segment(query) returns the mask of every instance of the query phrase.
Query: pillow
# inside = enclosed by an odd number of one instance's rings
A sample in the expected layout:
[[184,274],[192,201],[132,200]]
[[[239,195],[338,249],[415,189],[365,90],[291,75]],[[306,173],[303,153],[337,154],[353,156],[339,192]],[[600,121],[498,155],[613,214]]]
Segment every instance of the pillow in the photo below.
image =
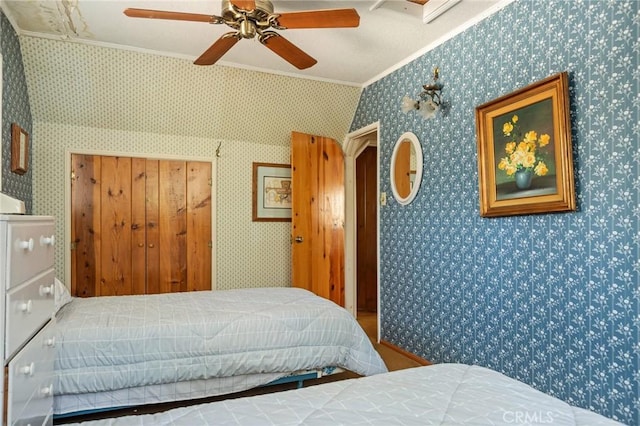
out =
[[55,299],[55,314],[65,305],[72,301],[72,297],[69,291],[65,285],[56,277],[54,281]]

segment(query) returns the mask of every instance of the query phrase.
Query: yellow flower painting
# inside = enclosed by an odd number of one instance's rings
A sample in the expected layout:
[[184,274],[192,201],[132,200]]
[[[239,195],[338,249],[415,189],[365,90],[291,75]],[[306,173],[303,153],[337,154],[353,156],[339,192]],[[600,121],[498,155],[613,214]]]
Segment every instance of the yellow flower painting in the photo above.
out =
[[575,188],[573,180],[573,167],[568,89],[568,72],[562,72],[549,77],[482,104],[476,107],[476,124],[478,148],[478,175],[481,217],[491,217],[575,210]]
[[511,119],[503,124],[502,130],[503,134],[507,139],[505,146],[505,156],[501,158],[498,164],[498,169],[504,171],[508,177],[514,176],[517,171],[526,170],[532,171],[538,176],[545,176],[549,171],[545,162],[543,149],[549,145],[551,137],[547,134],[543,134],[539,135],[535,130],[530,130],[523,134],[520,130],[518,122],[519,120],[518,115],[513,115]]

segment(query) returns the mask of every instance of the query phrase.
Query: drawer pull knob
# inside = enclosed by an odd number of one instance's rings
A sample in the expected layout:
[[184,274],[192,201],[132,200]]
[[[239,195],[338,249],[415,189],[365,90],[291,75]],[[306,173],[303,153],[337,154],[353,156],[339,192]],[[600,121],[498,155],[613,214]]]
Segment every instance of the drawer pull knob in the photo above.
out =
[[35,364],[32,362],[28,365],[24,366],[19,369],[20,373],[21,373],[28,376],[33,376],[35,368]]
[[32,310],[32,300],[28,300],[27,302],[23,302],[18,304],[18,308],[21,312],[29,314]]
[[34,248],[34,242],[33,238],[29,238],[29,240],[19,240],[15,243],[18,249],[26,250],[30,252],[32,252]]
[[55,337],[51,337],[44,340],[44,342],[45,346],[52,347],[56,346],[55,345]]
[[39,289],[39,293],[41,297],[42,296],[53,295],[54,289],[54,284],[50,284],[52,285],[41,285]]
[[51,237],[41,236],[40,239],[40,245],[43,246],[47,245],[50,246],[54,246],[55,242],[55,236],[53,235],[49,236]]
[[47,397],[53,395],[53,385],[49,385],[42,388],[41,388],[40,392],[43,397]]

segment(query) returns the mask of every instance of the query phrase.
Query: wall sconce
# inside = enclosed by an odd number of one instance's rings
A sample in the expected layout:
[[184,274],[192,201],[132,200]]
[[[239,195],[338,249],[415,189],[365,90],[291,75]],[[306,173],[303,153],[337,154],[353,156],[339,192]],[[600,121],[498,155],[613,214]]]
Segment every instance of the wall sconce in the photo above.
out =
[[445,105],[441,97],[441,92],[444,86],[442,83],[438,82],[439,76],[439,68],[436,67],[433,72],[433,83],[423,85],[423,90],[418,96],[416,101],[407,95],[404,96],[401,103],[401,110],[405,114],[412,110],[416,110],[425,119],[430,119],[435,117],[436,112],[443,109]]

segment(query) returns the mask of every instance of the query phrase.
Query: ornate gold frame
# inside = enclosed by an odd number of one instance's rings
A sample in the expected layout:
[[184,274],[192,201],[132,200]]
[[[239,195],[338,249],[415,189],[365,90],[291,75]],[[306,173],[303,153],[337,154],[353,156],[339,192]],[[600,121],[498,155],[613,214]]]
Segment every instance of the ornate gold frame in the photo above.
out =
[[[477,134],[479,181],[480,215],[486,217],[530,214],[576,210],[569,111],[568,72],[562,72],[479,106],[475,109]],[[496,137],[503,137],[503,122],[521,114],[529,123],[522,120],[523,124],[536,123],[538,127],[546,129],[550,140],[548,147],[552,150],[548,175],[540,177],[537,189],[517,189],[514,182],[508,183],[508,176],[499,169],[500,155],[504,155],[506,143],[497,145]]]

